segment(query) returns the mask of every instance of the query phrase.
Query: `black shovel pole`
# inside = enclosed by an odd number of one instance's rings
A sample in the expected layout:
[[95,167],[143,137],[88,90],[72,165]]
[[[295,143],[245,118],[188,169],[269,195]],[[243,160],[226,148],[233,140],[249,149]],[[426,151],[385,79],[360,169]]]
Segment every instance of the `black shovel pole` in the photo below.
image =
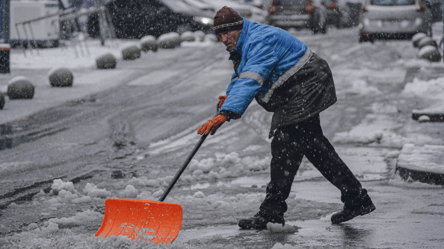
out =
[[211,131],[206,134],[202,135],[199,141],[195,146],[191,153],[183,164],[179,170],[176,174],[174,178],[165,191],[159,201],[163,202],[175,184],[188,165],[189,163],[192,159]]

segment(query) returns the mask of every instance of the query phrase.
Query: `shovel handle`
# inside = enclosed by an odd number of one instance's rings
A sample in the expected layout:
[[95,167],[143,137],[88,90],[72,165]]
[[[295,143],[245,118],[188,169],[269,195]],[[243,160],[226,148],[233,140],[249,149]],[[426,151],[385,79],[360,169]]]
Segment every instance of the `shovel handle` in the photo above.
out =
[[176,174],[172,181],[159,200],[159,201],[163,202],[175,184],[188,165],[202,144],[205,140],[207,136],[208,136],[210,132],[209,132],[206,134],[202,135],[200,139],[196,145],[195,146],[191,153],[183,164],[179,170]]

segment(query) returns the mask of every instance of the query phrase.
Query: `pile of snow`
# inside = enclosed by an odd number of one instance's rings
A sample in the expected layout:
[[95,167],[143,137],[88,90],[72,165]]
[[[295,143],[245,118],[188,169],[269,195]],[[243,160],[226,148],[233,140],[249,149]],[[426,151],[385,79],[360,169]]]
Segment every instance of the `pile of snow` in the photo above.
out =
[[[202,191],[197,191],[192,195],[168,197],[168,202],[179,203],[185,207],[199,207],[200,213],[195,210],[193,211],[193,215],[205,217],[205,213],[213,210],[218,213],[218,216],[213,218],[211,221],[199,221],[200,224],[205,223],[211,224],[218,223],[222,223],[237,224],[238,218],[232,216],[236,214],[252,214],[252,207],[256,210],[264,200],[265,194],[263,193],[255,193],[226,195],[219,193],[205,195]],[[186,212],[186,208],[184,208],[184,212]]]
[[131,185],[127,185],[125,189],[122,193],[122,195],[129,198],[133,198],[137,197],[138,193],[138,191],[135,187]]
[[84,193],[88,196],[93,197],[91,198],[97,197],[102,198],[106,198],[110,196],[111,196],[111,192],[106,190],[107,189],[101,189],[97,188],[94,184],[90,183],[87,183],[83,190]]
[[443,85],[444,78],[440,78],[434,79],[427,81],[420,80],[415,78],[411,83],[406,83],[404,90],[400,94],[407,97],[420,97],[426,99],[440,100],[444,100],[444,83]]
[[361,124],[357,125],[347,132],[342,132],[336,133],[333,139],[333,143],[339,143],[343,144],[350,143],[355,143],[364,144],[372,146],[381,146],[388,147],[401,148],[406,141],[404,137],[398,135],[393,131],[400,127],[400,124],[397,124],[390,115],[372,114],[368,114]]
[[23,52],[15,52],[11,53],[10,64],[11,69],[37,69],[35,68],[50,69],[55,67],[78,68],[82,68],[95,67],[95,58],[105,53],[112,53],[117,58],[122,58],[121,51],[117,48],[121,45],[119,41],[113,41],[112,44],[108,42],[106,46],[101,46],[100,41],[92,40],[88,40],[76,46],[63,47],[55,48],[39,49],[37,54],[36,50],[27,50]]
[[373,86],[369,86],[367,83],[367,81],[358,79],[358,80],[353,81],[350,86],[339,92],[341,93],[357,95],[369,95],[373,96],[376,95],[380,95],[381,93],[378,88]]
[[248,156],[243,158],[239,157],[239,153],[233,152],[228,154],[224,153],[216,153],[214,158],[207,158],[200,160],[193,159],[190,163],[189,168],[189,174],[185,174],[181,179],[182,181],[189,182],[194,182],[200,180],[211,180],[234,177],[252,172],[262,172],[268,169],[272,157],[267,157],[261,158]]
[[[42,199],[43,203],[48,206],[48,210],[56,210],[60,207],[62,203],[76,203],[74,204],[89,202],[94,198],[106,198],[111,196],[111,192],[104,189],[98,189],[95,185],[91,183],[87,183],[83,190],[84,195],[76,190],[72,182],[65,182],[60,179],[55,179],[51,187],[51,191],[49,192],[49,196],[55,196],[51,198]],[[126,187],[128,188],[123,191],[122,195],[128,197],[135,197],[137,194],[137,190]],[[45,196],[45,194],[42,190],[36,197],[36,198]]]
[[53,179],[53,184],[51,186],[51,192],[49,192],[55,195],[58,195],[61,190],[69,191],[70,192],[74,192],[75,190],[74,186],[72,182],[64,182],[60,179],[55,179],[54,181]]
[[84,225],[87,223],[92,221],[100,223],[103,218],[103,214],[93,211],[89,210],[85,210],[87,211],[76,213],[76,215],[75,216],[66,218],[53,218],[44,223],[48,226],[52,223],[57,224],[59,228],[62,227],[70,227]]
[[[216,153],[214,157],[205,158],[201,160],[192,159],[187,169],[179,179],[179,182],[186,183],[193,183],[199,181],[213,181],[228,178],[237,177],[241,175],[251,174],[251,172],[264,172],[268,170],[271,161],[271,157],[266,157],[262,158],[250,156],[241,158],[238,153],[233,152],[231,153]],[[150,179],[146,177],[139,177],[141,178],[134,177],[129,180],[128,184],[138,187],[142,186],[149,187],[160,187],[168,186],[172,179],[172,176],[162,177],[164,178]],[[149,195],[151,196],[151,193],[144,193],[144,196]]]

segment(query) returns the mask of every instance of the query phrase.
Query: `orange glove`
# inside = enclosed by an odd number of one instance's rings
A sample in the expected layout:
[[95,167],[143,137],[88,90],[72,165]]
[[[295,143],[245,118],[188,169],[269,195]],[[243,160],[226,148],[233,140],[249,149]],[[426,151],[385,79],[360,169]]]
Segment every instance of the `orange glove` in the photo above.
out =
[[226,96],[219,96],[219,102],[217,106],[217,111],[219,111],[222,106],[223,105],[225,101],[228,96],[229,95],[224,95]]
[[226,117],[224,115],[220,114],[219,115],[212,119],[208,121],[208,122],[201,126],[197,132],[197,133],[202,135],[204,134],[208,134],[211,130],[211,135],[214,135],[217,129],[226,121]]

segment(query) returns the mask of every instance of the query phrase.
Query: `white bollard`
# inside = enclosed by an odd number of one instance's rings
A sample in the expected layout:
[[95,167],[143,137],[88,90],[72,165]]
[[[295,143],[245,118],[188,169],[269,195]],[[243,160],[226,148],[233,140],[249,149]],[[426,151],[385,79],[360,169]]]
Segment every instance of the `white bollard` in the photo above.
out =
[[69,69],[62,67],[58,68],[55,68],[49,71],[48,75],[49,79],[50,85],[54,87],[70,87],[73,85],[73,81],[74,77],[72,72]]
[[427,36],[425,33],[419,33],[415,34],[412,38],[413,45],[414,47],[418,47],[418,44],[421,39]]
[[438,47],[436,41],[432,39],[434,38],[432,38],[427,36],[419,40],[418,44],[418,48],[421,49],[426,46],[430,46],[429,45],[433,46]]
[[9,99],[13,100],[14,99],[31,99],[33,98],[35,89],[34,86],[29,79],[23,76],[17,76],[10,80],[8,84],[7,90],[7,94],[9,98]]
[[171,49],[180,46],[180,37],[179,33],[173,32],[169,32],[171,33],[164,34],[159,37],[157,41],[157,43],[160,48],[169,49]]
[[141,54],[141,50],[137,45],[133,44],[128,44],[122,48],[122,56],[123,60],[134,60],[140,58]]
[[98,69],[112,69],[116,68],[117,63],[117,59],[116,58],[113,54],[109,53],[105,53],[107,54],[100,55],[100,56],[96,58],[96,65]]
[[157,42],[155,37],[150,35],[148,35],[143,37],[142,37],[140,41],[141,50],[144,52],[147,52],[151,50],[151,51],[156,52],[158,48]]
[[427,61],[434,62],[440,62],[441,60],[441,55],[439,51],[435,46],[429,45],[427,46],[425,46],[419,50],[418,55],[419,58],[429,60]]

